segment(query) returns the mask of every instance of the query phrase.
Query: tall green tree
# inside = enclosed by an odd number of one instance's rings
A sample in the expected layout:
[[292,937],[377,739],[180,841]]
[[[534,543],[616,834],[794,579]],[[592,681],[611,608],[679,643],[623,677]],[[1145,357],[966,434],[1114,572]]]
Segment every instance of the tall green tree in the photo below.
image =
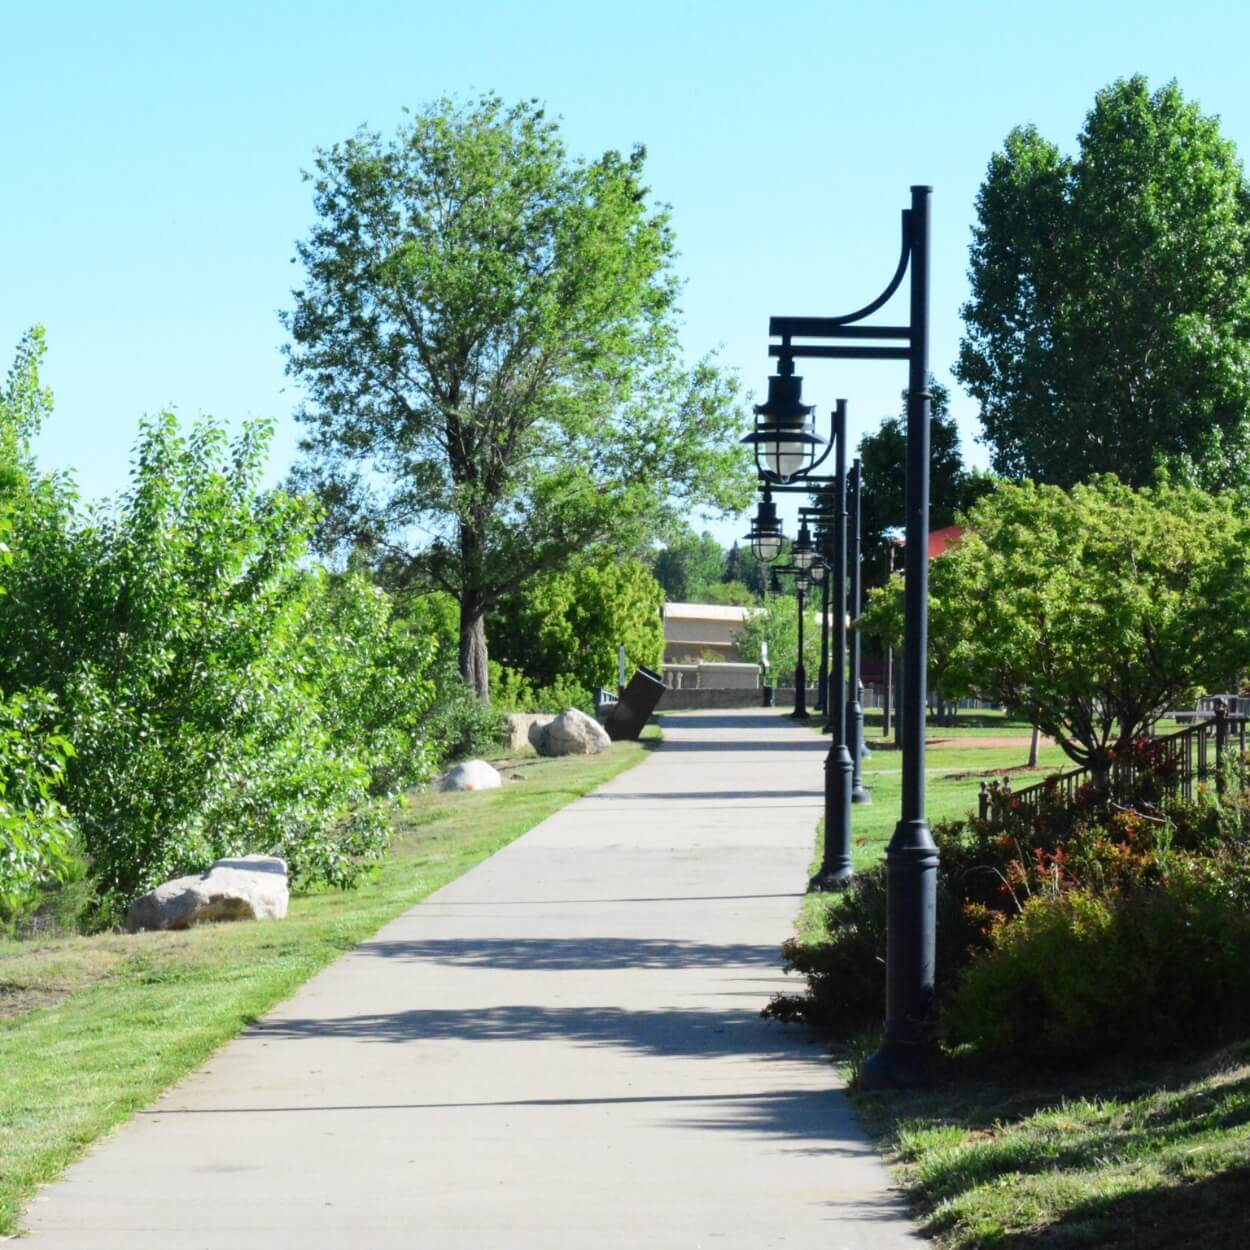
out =
[[655,552],[652,558],[652,571],[668,600],[678,602],[699,602],[709,586],[723,581],[726,565],[726,554],[710,531],[698,534],[687,525],[676,529],[664,546]]
[[[861,548],[864,554],[866,576],[871,580],[881,580],[877,572],[887,567],[880,556],[890,532],[902,528],[905,520],[906,446],[907,442],[906,391],[901,412],[883,419],[877,430],[862,437],[859,446],[863,477],[861,497]],[[949,409],[949,391],[931,377],[930,530],[941,529],[954,523],[957,514],[964,511],[991,486],[987,475],[966,468],[961,451],[959,433]]]
[[317,223],[296,250],[306,278],[284,320],[292,335],[287,368],[307,389],[300,485],[316,489],[327,512],[322,546],[364,545],[384,554],[397,580],[443,588],[460,602],[460,672],[484,700],[489,695],[484,617],[493,603],[537,574],[560,569],[586,550],[633,554],[693,507],[739,511],[750,496],[749,474],[737,443],[744,425],[735,382],[706,358],[688,368],[679,350],[674,242],[667,212],[650,204],[641,148],[588,161],[570,157],[554,124],[533,101],[510,106],[488,95],[467,106],[441,100],[407,118],[392,139],[368,131],[318,153],[313,184]]
[[1099,91],[1080,137],[1078,155],[1069,158],[1031,127],[1015,128],[992,160],[978,196],[970,269],[972,296],[963,309],[966,326],[955,374],[981,405],[981,419],[996,473],[1066,485],[1111,471],[1133,485],[1148,485],[1159,460],[1189,464],[1208,488],[1250,481],[1250,193],[1234,147],[1173,82],[1153,93],[1138,75]]
[[[1075,762],[1105,776],[1114,753],[1124,750],[1151,720],[1198,688],[1224,689],[1250,666],[1250,634],[1240,607],[1250,599],[1250,525],[1233,497],[1167,484],[1136,491],[1110,477],[1099,477],[1066,491],[1053,486],[1003,483],[971,509],[964,542],[930,563],[930,661],[947,696],[976,693],[1006,705],[1052,736]],[[864,627],[902,643],[902,578],[873,594]]]

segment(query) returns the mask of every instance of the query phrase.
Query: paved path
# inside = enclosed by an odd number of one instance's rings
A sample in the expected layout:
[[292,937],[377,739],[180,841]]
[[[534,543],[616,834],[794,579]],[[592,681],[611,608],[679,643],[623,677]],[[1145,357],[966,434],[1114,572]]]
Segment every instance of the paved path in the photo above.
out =
[[398,919],[322,974],[36,1197],[29,1211],[30,1250],[262,1250],[695,1250],[888,1250],[917,1246],[884,1171],[855,1124],[820,1048],[757,1014],[781,980],[777,946],[790,932],[812,847],[825,741],[773,714],[729,713],[666,716],[664,747],[641,764],[563,811]]

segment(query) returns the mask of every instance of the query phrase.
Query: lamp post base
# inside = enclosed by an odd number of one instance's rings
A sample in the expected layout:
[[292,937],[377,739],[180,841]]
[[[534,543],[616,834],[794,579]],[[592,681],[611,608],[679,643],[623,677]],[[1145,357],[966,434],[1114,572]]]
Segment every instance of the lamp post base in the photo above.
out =
[[826,872],[822,870],[809,879],[807,893],[830,893],[837,892],[850,886],[855,879],[855,874],[852,868],[846,867]]
[[896,1041],[883,1041],[878,1050],[860,1066],[855,1087],[864,1090],[892,1090],[922,1088],[931,1085],[936,1052],[931,1045]]
[[869,805],[873,802],[871,793],[861,782],[852,787],[851,798],[852,803],[858,805]]
[[825,759],[824,840],[822,860],[819,870],[809,881],[808,892],[836,891],[845,888],[854,878],[851,845],[851,793],[853,766],[846,744],[834,743]]

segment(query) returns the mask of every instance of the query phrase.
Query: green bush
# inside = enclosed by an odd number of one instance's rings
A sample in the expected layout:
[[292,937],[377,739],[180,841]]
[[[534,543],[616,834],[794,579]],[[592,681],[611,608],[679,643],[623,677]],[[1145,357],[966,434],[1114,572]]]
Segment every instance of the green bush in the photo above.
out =
[[1205,866],[1190,865],[1148,891],[1114,893],[1100,897],[1082,888],[1028,899],[1018,917],[994,929],[990,949],[971,962],[943,1011],[943,1029],[949,1043],[973,1045],[981,1055],[998,1058],[1056,1060],[1116,1054],[1172,1054],[1225,1039],[1250,1025],[1250,897]]
[[300,660],[301,674],[315,691],[322,722],[331,742],[364,760],[369,770],[369,790],[372,795],[385,795],[428,779],[435,763],[433,746],[427,741],[423,725],[436,697],[431,670],[439,640],[411,629],[394,615],[392,598],[359,572],[332,576],[319,571],[311,575],[312,593],[308,619],[304,626]]
[[[1184,1045],[1195,1023],[1220,1036],[1243,1017],[1222,1002],[1250,958],[1244,914],[1250,901],[1250,781],[1245,764],[1231,761],[1220,786],[1200,786],[1192,801],[1177,798],[1168,759],[1154,744],[1136,746],[1138,773],[1135,791],[1114,803],[1091,789],[1070,807],[1053,797],[1035,808],[1007,799],[988,821],[972,817],[934,827],[940,854],[938,884],[937,1012],[949,1042],[972,1045],[987,1055],[1063,1058],[1092,1049],[1165,1052]],[[845,1037],[879,1022],[883,1000],[886,914],[884,864],[861,874],[830,908],[823,941],[803,947],[793,940],[783,949],[788,969],[806,976],[806,994],[778,996],[766,1013],[785,1020],[801,1019]]]
[[505,731],[504,714],[497,708],[484,705],[477,696],[465,683],[458,670],[454,655],[446,654],[440,659],[435,671],[436,693],[432,708],[423,721],[423,728],[440,766],[457,761],[499,751]]
[[591,716],[594,712],[594,697],[574,679],[560,675],[549,685],[536,690],[521,672],[491,660],[489,666],[492,706],[501,713],[559,713],[573,707]]
[[55,797],[73,748],[65,737],[48,729],[55,715],[55,705],[43,691],[28,696],[14,695],[0,701],[0,921],[10,922],[37,902],[42,890],[69,878],[78,862],[73,852],[73,824],[63,804]]
[[84,516],[68,491],[53,481],[31,479],[15,496],[15,554],[0,611],[0,684],[19,691],[46,687],[57,699],[65,734],[73,744],[60,795],[77,826],[101,893],[100,920],[113,917],[128,900],[166,877],[200,869],[217,856],[258,850],[284,856],[296,884],[350,885],[385,848],[389,829],[372,796],[428,774],[433,760],[419,735],[433,694],[425,645],[390,628],[387,603],[352,578],[338,584],[302,570],[314,516],[306,501],[258,489],[270,435],[267,425],[251,425],[230,445],[219,425],[205,420],[186,434],[165,414],[142,425],[130,490],[109,510]]
[[[856,875],[851,884],[834,899],[827,915],[826,940],[806,946],[793,938],[783,945],[784,970],[805,976],[807,991],[801,995],[779,994],[764,1009],[764,1015],[787,1022],[803,1021],[840,1038],[851,1038],[880,1022],[885,993],[886,923],[886,867],[881,862]],[[964,957],[959,919],[960,899],[939,879],[937,968],[939,983],[952,976]]]

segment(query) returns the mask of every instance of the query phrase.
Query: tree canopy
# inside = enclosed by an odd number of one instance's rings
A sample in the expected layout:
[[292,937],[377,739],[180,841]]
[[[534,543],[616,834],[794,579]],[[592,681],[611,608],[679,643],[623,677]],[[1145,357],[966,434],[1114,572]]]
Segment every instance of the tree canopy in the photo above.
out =
[[652,557],[652,571],[668,600],[680,602],[700,602],[708,587],[723,582],[726,569],[726,554],[710,531],[699,534],[687,526],[678,528]]
[[[902,529],[905,517],[906,453],[907,426],[906,409],[907,392],[903,392],[901,413],[884,418],[876,431],[863,436],[858,447],[862,465],[861,516],[861,543],[867,579],[876,580],[877,570],[886,568],[878,556],[890,531]],[[931,406],[930,453],[930,530],[953,525],[957,514],[966,510],[977,497],[991,487],[987,475],[965,468],[957,427],[949,409],[949,392],[945,386],[930,378]]]
[[1096,473],[1113,472],[1134,486],[1149,485],[1158,461],[1189,465],[1208,489],[1247,482],[1250,474],[1250,192],[1234,147],[1173,82],[1153,93],[1139,75],[1099,91],[1072,158],[1029,126],[1014,129],[992,161],[978,196],[970,266],[972,296],[963,309],[966,326],[955,374],[977,401],[995,472],[1016,479],[1027,477],[1067,487]]
[[666,210],[652,206],[643,178],[644,150],[574,160],[539,104],[486,97],[465,106],[443,99],[409,116],[390,140],[367,130],[319,153],[312,176],[318,222],[296,250],[306,278],[284,320],[291,333],[287,368],[306,387],[304,460],[296,481],[317,491],[326,510],[321,547],[360,546],[375,552],[397,582],[443,588],[460,602],[460,670],[482,697],[488,695],[484,614],[501,595],[596,548],[607,556],[641,553],[652,536],[695,507],[739,511],[749,499],[750,475],[736,442],[745,427],[736,382],[706,358],[688,368],[678,344],[674,240]]
[[[976,693],[1002,703],[1052,735],[1074,761],[1099,773],[1160,713],[1200,689],[1227,689],[1250,665],[1250,631],[1238,607],[1250,598],[1250,527],[1233,497],[1167,484],[1136,491],[1111,477],[1099,477],[1066,491],[1049,485],[1003,483],[972,507],[963,543],[930,563],[930,657],[946,695]],[[900,641],[902,578],[873,594],[865,626]]]

